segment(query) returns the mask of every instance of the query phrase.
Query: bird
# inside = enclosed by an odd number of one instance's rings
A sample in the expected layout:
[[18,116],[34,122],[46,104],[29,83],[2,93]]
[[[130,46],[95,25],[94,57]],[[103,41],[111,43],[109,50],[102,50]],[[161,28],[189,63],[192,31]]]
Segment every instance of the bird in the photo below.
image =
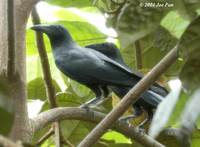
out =
[[[154,83],[150,88],[147,93],[144,93],[138,101],[133,105],[135,112],[134,114],[123,118],[125,119],[125,120],[133,117],[134,118],[142,114],[143,110],[143,108],[147,112],[149,117],[147,120],[151,119],[153,116],[153,110],[157,108],[158,105],[164,98],[168,93],[167,89],[166,89],[162,86],[156,83]],[[144,76],[143,74],[133,69],[130,69],[128,65],[126,64],[121,55],[119,50],[115,44],[106,42],[105,43],[91,44],[84,47],[89,48],[96,50],[100,52],[119,63],[123,66],[129,70],[133,70],[132,71],[136,79],[138,79],[138,81]],[[125,94],[134,86],[133,84],[129,86],[114,86],[108,87],[113,91],[121,98],[125,96]],[[146,120],[142,123],[145,124]]]
[[[96,44],[82,47],[75,42],[67,29],[66,29],[61,25],[35,25],[30,29],[44,33],[48,36],[51,45],[54,58],[57,68],[67,76],[72,79],[86,86],[92,90],[96,94],[96,99],[88,104],[97,103],[101,99],[109,95],[109,89],[110,89],[119,96],[122,97],[135,85],[140,81],[143,76],[140,74],[132,70],[126,65],[119,52],[117,48],[112,44]],[[167,93],[167,90],[161,86],[159,84],[155,83],[146,91],[141,96],[141,97],[133,106],[136,110],[136,115],[140,114],[142,108],[146,109],[151,114],[152,109],[156,108],[160,102]],[[111,47],[111,53],[106,50]]]

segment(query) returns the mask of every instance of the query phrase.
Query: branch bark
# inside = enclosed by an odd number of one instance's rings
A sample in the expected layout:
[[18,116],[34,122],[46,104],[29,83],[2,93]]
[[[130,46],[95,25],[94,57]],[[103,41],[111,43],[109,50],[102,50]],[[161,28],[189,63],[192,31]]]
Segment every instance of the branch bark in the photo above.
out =
[[[43,76],[45,84],[48,97],[51,107],[52,108],[53,108],[57,107],[55,95],[55,89],[52,82],[52,78],[50,70],[50,67],[47,54],[46,51],[45,45],[42,33],[36,31],[35,33],[36,37],[36,40],[38,51],[40,58],[43,72]],[[37,12],[36,7],[35,6],[32,11],[32,20],[34,25],[41,24],[39,16]]]
[[178,49],[179,48],[175,47],[169,53],[142,79],[128,92],[117,106],[100,122],[85,138],[78,146],[79,147],[89,147],[93,145],[106,131],[106,130],[110,128],[115,121],[123,114],[130,105],[134,103],[139,99],[141,94],[150,87],[150,85],[154,83],[158,77],[168,69],[176,60],[178,56]]
[[15,71],[15,24],[14,9],[15,11],[14,6],[14,0],[8,0],[7,3],[7,9],[8,25],[8,29],[7,27],[8,31],[7,30],[8,34],[8,40],[7,38],[8,42],[8,58],[7,63],[8,61],[7,66],[7,76],[9,80],[10,80],[14,79]]
[[[37,131],[41,129],[47,125],[55,121],[62,120],[78,120],[89,121],[95,123],[97,123],[101,121],[105,116],[105,114],[98,112],[90,110],[89,111],[81,108],[69,107],[58,107],[60,108],[55,108],[47,111],[40,114],[35,118],[34,117],[33,121],[35,125],[35,131]],[[138,129],[131,127],[126,124],[119,121],[115,121],[117,122],[113,123],[112,128],[113,129],[121,133],[130,138],[135,140],[141,144],[145,146],[152,147],[164,147],[161,144],[149,136],[142,132]]]
[[135,43],[135,57],[136,61],[135,59],[136,63],[136,68],[138,69],[142,69],[143,68],[142,57],[142,52],[140,42],[138,39]]
[[0,146],[7,147],[24,147],[19,143],[17,143],[13,142],[9,139],[1,135],[0,136]]
[[[15,17],[13,18],[8,18],[7,10],[8,4],[8,0],[0,0],[0,20],[1,18],[0,25],[0,76],[6,79],[6,75],[14,75],[13,73],[15,72],[17,76],[14,77],[14,81],[6,83],[10,86],[10,90],[8,94],[6,94],[10,100],[13,105],[14,113],[15,111],[14,118],[14,122],[9,137],[13,140],[21,140],[27,142],[29,142],[32,136],[32,130],[31,125],[28,118],[26,98],[26,84],[25,53],[25,36],[26,24],[31,7],[27,8],[26,6],[30,1],[24,3],[20,0],[14,0],[13,11],[8,13],[14,13]],[[8,32],[8,28],[9,22],[8,24],[8,19],[12,19],[10,25],[15,22],[15,26],[11,27],[10,33]],[[9,47],[8,42],[12,42],[13,43],[9,46],[13,48],[8,49]],[[4,85],[0,87],[0,92],[4,91],[2,88]],[[12,29],[16,29],[13,32]],[[12,37],[15,37],[14,41]],[[10,41],[7,40],[10,39]],[[14,46],[15,44],[15,50]],[[14,16],[9,16],[12,17]]]

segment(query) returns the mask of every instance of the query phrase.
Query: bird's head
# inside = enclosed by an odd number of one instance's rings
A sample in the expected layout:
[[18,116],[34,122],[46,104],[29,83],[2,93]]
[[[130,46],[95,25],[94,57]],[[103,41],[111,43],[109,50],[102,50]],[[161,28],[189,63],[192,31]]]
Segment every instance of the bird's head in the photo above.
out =
[[71,41],[72,39],[70,34],[67,29],[66,29],[61,25],[34,25],[34,26],[30,28],[33,30],[47,34],[47,35],[50,39],[50,41],[55,43],[58,42],[64,41],[68,42],[66,41]]

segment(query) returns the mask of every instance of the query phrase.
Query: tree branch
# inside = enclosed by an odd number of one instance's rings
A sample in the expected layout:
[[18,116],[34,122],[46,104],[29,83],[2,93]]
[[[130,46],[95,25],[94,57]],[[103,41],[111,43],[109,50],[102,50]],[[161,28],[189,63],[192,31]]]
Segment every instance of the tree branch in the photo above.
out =
[[[49,63],[46,51],[43,37],[42,33],[36,31],[35,33],[36,35],[36,41],[39,54],[42,66],[43,74],[44,79],[47,92],[48,97],[51,107],[51,108],[55,108],[57,106],[56,103],[55,94],[55,90],[52,81],[52,77],[51,75]],[[41,24],[39,16],[35,7],[34,7],[32,11],[32,20],[34,25]]]
[[53,132],[53,128],[50,128],[38,141],[36,144],[36,146],[39,146],[40,145],[47,139],[52,135],[53,135],[54,131]]
[[137,69],[142,69],[143,68],[142,59],[142,53],[141,49],[140,42],[138,39],[135,43],[135,53],[136,65]]
[[[43,74],[44,79],[47,93],[48,97],[51,107],[52,108],[53,108],[57,107],[56,100],[56,98],[55,89],[53,85],[52,78],[50,70],[50,67],[47,54],[46,52],[46,48],[44,42],[43,34],[39,32],[36,31],[36,39],[38,51],[39,53],[42,66]],[[61,140],[60,135],[61,137],[61,132],[59,122],[55,122],[54,125],[55,141],[56,147],[60,147],[61,145]],[[40,18],[38,13],[37,12],[37,11],[35,6],[32,11],[32,20],[34,25],[41,24]]]
[[[33,119],[35,126],[35,131],[37,131],[41,129],[47,125],[55,121],[62,120],[78,120],[89,121],[95,123],[97,123],[101,121],[105,116],[105,114],[98,112],[90,110],[89,111],[81,108],[69,107],[58,107],[60,108],[55,108],[47,111],[40,114],[35,118]],[[112,128],[113,129],[125,135],[130,138],[135,140],[141,144],[145,146],[152,147],[164,147],[161,144],[149,136],[142,132],[138,129],[131,127],[126,124],[119,121],[115,121],[117,122],[113,123]]]
[[8,29],[7,27],[8,31],[7,30],[8,34],[8,53],[7,70],[7,76],[9,80],[12,80],[14,78],[15,70],[15,23],[14,19],[15,21],[14,12],[14,0],[7,0],[7,11],[8,25]]
[[152,69],[149,73],[145,76],[129,91],[115,108],[98,124],[85,138],[78,146],[79,147],[89,147],[93,145],[106,131],[106,130],[110,128],[110,127],[126,110],[129,106],[133,104],[139,99],[141,94],[151,86],[161,74],[165,72],[176,60],[178,56],[178,49],[179,48],[175,47]]
[[16,143],[5,137],[1,135],[0,136],[0,146],[7,147],[23,147],[20,143]]
[[56,123],[55,121],[53,125],[54,127],[54,131],[55,135],[54,139],[55,145],[57,147],[61,147],[61,133],[60,126],[58,121],[56,121]]
[[70,141],[64,138],[64,136],[61,136],[62,140],[62,144],[67,145],[69,147],[75,147]]

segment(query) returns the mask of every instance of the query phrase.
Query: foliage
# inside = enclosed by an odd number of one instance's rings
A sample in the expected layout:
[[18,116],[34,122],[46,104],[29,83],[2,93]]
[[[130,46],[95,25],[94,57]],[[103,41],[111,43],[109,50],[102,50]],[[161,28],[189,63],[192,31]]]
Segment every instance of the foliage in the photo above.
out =
[[[42,23],[55,24],[61,24],[68,28],[74,39],[82,46],[94,43],[105,42],[107,38],[111,36],[104,33],[86,18],[75,10],[79,10],[82,14],[89,13],[100,15],[106,14],[106,25],[115,29],[118,35],[117,40],[121,52],[126,62],[130,67],[135,68],[136,59],[135,58],[135,41],[139,39],[141,48],[143,67],[140,72],[147,72],[157,63],[177,44],[180,50],[180,58],[164,75],[160,82],[166,86],[168,81],[175,77],[181,80],[183,88],[178,89],[172,89],[170,93],[158,108],[156,112],[150,128],[150,135],[161,137],[160,142],[166,143],[165,138],[170,139],[168,146],[177,146],[172,137],[166,136],[158,135],[162,130],[168,127],[181,128],[188,127],[192,136],[192,146],[197,146],[200,144],[199,139],[199,132],[192,127],[198,118],[199,112],[197,96],[199,97],[199,82],[200,77],[199,73],[200,39],[200,19],[199,15],[200,9],[200,2],[197,0],[184,1],[178,0],[154,0],[150,3],[158,4],[167,3],[172,5],[165,8],[161,7],[155,7],[151,6],[145,7],[149,2],[148,0],[136,0],[128,2],[124,0],[49,0],[45,1],[50,4],[47,7],[57,6],[55,10],[53,9],[48,13],[55,18],[51,20],[47,17],[41,17]],[[66,77],[56,68],[51,52],[51,48],[47,38],[45,35],[45,43],[50,64],[53,81],[57,94],[56,99],[59,106],[78,106],[95,96],[89,89]],[[42,79],[42,72],[39,58],[34,39],[34,32],[27,28],[26,40],[27,50],[27,60],[28,98],[34,100],[39,99],[45,102],[41,110],[41,112],[49,109],[49,104],[46,100],[47,97],[44,83]],[[76,146],[80,141],[94,126],[94,124],[76,120],[66,120],[61,123],[61,128],[64,133],[64,137]],[[111,147],[126,146],[139,146],[132,141],[118,133],[109,130],[95,146],[107,146]],[[99,111],[107,112],[112,110],[111,100],[102,106]],[[46,128],[35,134],[34,141],[41,137],[47,129]],[[51,137],[41,146],[47,146],[53,142]],[[0,116],[5,114],[5,110],[0,108]],[[190,123],[187,123],[191,116],[194,116]],[[113,97],[113,101],[117,101],[114,95]]]

